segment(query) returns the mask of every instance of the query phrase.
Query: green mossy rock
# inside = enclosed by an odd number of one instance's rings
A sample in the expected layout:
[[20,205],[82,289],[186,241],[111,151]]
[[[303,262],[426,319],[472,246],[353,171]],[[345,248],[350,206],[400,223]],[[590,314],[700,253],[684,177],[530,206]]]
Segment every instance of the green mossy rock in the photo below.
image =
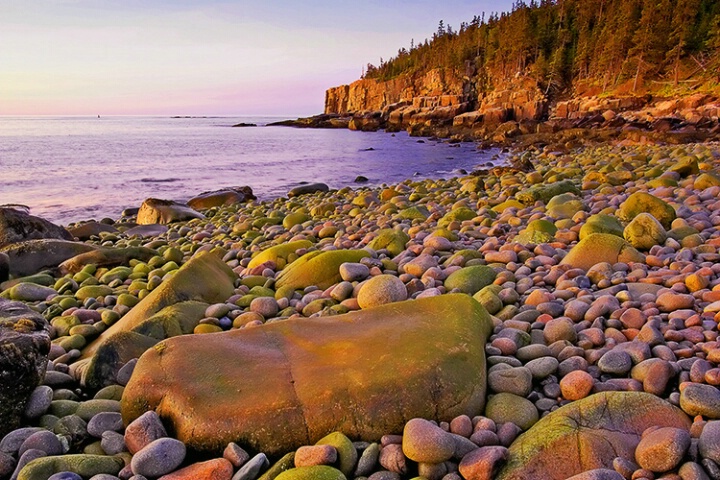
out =
[[493,315],[499,312],[504,307],[502,300],[498,297],[498,293],[501,291],[502,287],[498,285],[488,285],[473,295],[473,298],[479,302],[488,312],[489,314]]
[[83,301],[89,298],[95,298],[102,297],[113,294],[113,289],[106,285],[92,285],[79,288],[75,294],[75,297],[80,300]]
[[48,296],[57,294],[57,291],[50,287],[40,285],[28,282],[23,282],[13,286],[13,287],[3,293],[3,297],[7,296],[12,300],[31,302],[35,302],[45,300]]
[[697,190],[704,190],[704,189],[716,186],[720,186],[720,176],[714,173],[710,172],[704,172],[696,178],[694,183],[693,188]]
[[382,229],[377,232],[376,236],[368,245],[368,247],[374,250],[378,250],[385,249],[394,256],[398,255],[405,249],[405,245],[410,241],[410,237],[404,231],[392,229]]
[[624,228],[618,218],[612,215],[604,214],[596,214],[589,217],[581,228],[579,234],[579,239],[581,240],[593,233],[602,233],[611,234],[619,237],[623,237]]
[[525,205],[514,199],[510,199],[492,207],[492,211],[499,213],[503,213],[506,209],[511,208],[515,208],[520,209],[525,208]]
[[664,244],[667,238],[667,234],[665,230],[658,220],[654,218],[651,214],[646,213],[642,213],[638,215],[625,227],[623,235],[625,239],[634,247],[641,250],[648,250],[654,246]]
[[346,436],[339,432],[334,432],[319,440],[315,445],[329,445],[333,447],[337,450],[338,458],[337,464],[340,471],[346,476],[352,478],[354,470],[358,460],[358,456],[357,451],[351,440]]
[[290,230],[293,226],[301,224],[308,221],[312,218],[305,213],[301,212],[294,212],[285,216],[282,222],[283,228]]
[[573,217],[578,212],[584,210],[584,205],[581,199],[572,193],[565,193],[553,197],[547,204],[546,209],[546,214],[555,219],[568,219]]
[[443,266],[457,265],[464,266],[467,261],[474,259],[483,258],[482,253],[477,250],[468,249],[464,249],[456,252],[449,258],[444,262]]
[[[194,256],[169,279],[165,281],[151,292],[127,314],[109,328],[83,351],[81,359],[73,364],[73,368],[80,376],[82,384],[94,388],[100,388],[112,382],[117,371],[123,364],[133,358],[137,358],[143,351],[156,343],[161,336],[177,332],[188,333],[187,326],[202,319],[203,304],[221,303],[233,294],[235,274],[219,257],[210,252],[203,252]],[[176,310],[166,308],[180,303]],[[137,332],[145,332],[151,337]]]
[[541,201],[546,204],[555,196],[566,193],[573,193],[577,195],[581,193],[572,181],[568,180],[561,181],[544,185],[535,185],[516,194],[515,198],[525,206],[532,205],[537,201]]
[[445,280],[444,285],[448,291],[453,289],[457,289],[461,292],[466,294],[473,295],[483,288],[491,284],[495,279],[497,275],[493,269],[485,265],[474,265],[476,266],[465,267],[450,274]]
[[426,207],[419,206],[421,207],[415,206],[401,210],[397,215],[397,218],[404,220],[417,220],[424,221],[428,218],[430,214]]
[[697,157],[686,155],[674,160],[676,161],[668,170],[672,172],[677,172],[681,177],[685,177],[699,173],[699,166]]
[[517,425],[524,430],[528,429],[538,421],[539,417],[538,410],[532,402],[523,397],[510,393],[498,393],[489,398],[485,411],[485,416],[493,420],[497,424],[501,424],[507,422],[511,422]]
[[664,201],[652,195],[642,192],[636,192],[631,195],[620,207],[617,214],[618,218],[625,222],[630,222],[641,213],[649,213],[659,221],[665,229],[670,229],[673,220],[677,218],[676,212],[673,207]]
[[124,466],[124,462],[122,458],[113,456],[89,455],[85,454],[78,454],[74,455],[67,455],[43,457],[32,461],[25,465],[18,475],[17,480],[39,480],[48,478],[56,473],[68,471],[76,473],[84,478],[88,478],[100,474],[117,475]]
[[620,262],[644,262],[644,256],[624,239],[615,235],[604,233],[595,233],[589,235],[574,246],[561,262],[561,265],[569,265],[573,268],[580,268],[587,271],[593,266],[599,263],[606,262],[613,264]]
[[276,288],[288,287],[294,290],[303,289],[309,286],[316,286],[321,289],[326,289],[342,280],[339,270],[341,264],[347,262],[354,263],[358,262],[363,258],[371,255],[365,250],[332,250],[321,252],[310,252],[289,265],[276,278]]
[[678,182],[673,178],[663,176],[661,177],[655,178],[651,180],[646,185],[651,188],[670,187],[678,187]]
[[331,432],[341,432],[353,440],[375,441],[388,432],[401,432],[407,419],[417,417],[447,421],[461,414],[478,415],[484,406],[486,387],[484,344],[492,328],[492,321],[483,307],[469,296],[451,294],[397,303],[337,316],[309,318],[267,323],[250,329],[241,329],[205,336],[181,336],[163,341],[141,357],[123,394],[121,409],[126,424],[149,410],[156,410],[167,427],[191,449],[220,453],[231,440],[271,455],[285,453],[303,445],[310,445]]
[[466,220],[470,220],[474,218],[478,215],[477,212],[466,207],[460,207],[454,209],[447,213],[439,220],[437,225],[442,228],[447,226],[451,223],[457,221],[461,222]]
[[268,261],[274,262],[277,266],[277,270],[283,269],[288,263],[288,257],[300,249],[306,249],[312,247],[313,243],[308,240],[299,240],[297,241],[279,244],[262,251],[252,258],[247,268],[252,269]]
[[340,471],[332,467],[323,465],[315,465],[317,466],[299,467],[290,469],[282,473],[275,478],[278,480],[347,480],[347,477]]
[[563,480],[579,473],[598,468],[612,468],[613,459],[619,456],[628,459],[634,459],[635,449],[639,442],[641,434],[649,427],[673,427],[689,430],[691,422],[683,412],[655,395],[639,392],[603,392],[571,403],[551,413],[539,421],[528,431],[515,440],[509,449],[509,460],[496,478],[500,480],[522,480],[532,478],[555,480]]
[[523,245],[532,244],[538,244],[547,243],[552,241],[558,229],[553,223],[547,220],[539,219],[530,222],[526,228],[520,232],[520,234],[515,237],[514,241]]
[[290,452],[282,457],[265,472],[258,480],[274,480],[282,473],[293,468],[294,468],[294,462],[295,452]]

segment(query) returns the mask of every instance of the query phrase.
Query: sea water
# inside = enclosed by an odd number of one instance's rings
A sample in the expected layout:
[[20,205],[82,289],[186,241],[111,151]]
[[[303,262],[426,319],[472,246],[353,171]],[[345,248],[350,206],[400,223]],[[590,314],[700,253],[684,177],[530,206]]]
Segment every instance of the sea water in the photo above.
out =
[[[0,117],[0,204],[19,204],[28,206],[32,214],[63,224],[86,219],[118,218],[124,208],[140,206],[144,199],[151,197],[184,201],[202,192],[230,186],[249,185],[261,201],[281,196],[302,182],[323,182],[334,188],[398,183],[408,178],[445,178],[501,161],[497,151],[479,151],[473,143],[454,144],[411,137],[406,133],[358,132],[342,129],[303,129],[266,125],[281,118],[267,117],[118,117]],[[237,123],[255,123],[257,127],[230,128]],[[367,184],[354,183],[357,176],[367,177]]]

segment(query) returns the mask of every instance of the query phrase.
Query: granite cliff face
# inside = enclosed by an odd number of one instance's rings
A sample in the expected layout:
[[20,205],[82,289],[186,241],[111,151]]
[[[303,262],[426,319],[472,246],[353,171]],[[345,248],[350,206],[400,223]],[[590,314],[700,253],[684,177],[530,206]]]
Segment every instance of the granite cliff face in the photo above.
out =
[[412,76],[403,75],[389,81],[383,82],[373,79],[361,79],[350,84],[331,88],[326,91],[325,106],[325,114],[345,114],[366,111],[379,111],[390,105],[402,102],[412,102],[415,97],[436,97],[444,95],[464,95],[467,82],[455,71],[451,69],[433,69],[422,75]]

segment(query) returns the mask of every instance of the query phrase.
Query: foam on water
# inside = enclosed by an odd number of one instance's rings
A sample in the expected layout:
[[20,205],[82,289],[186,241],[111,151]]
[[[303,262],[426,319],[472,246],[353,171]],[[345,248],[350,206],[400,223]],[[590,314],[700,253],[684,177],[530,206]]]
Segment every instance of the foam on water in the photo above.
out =
[[[184,201],[201,192],[228,186],[249,185],[261,200],[280,196],[301,182],[325,182],[333,188],[359,185],[352,183],[359,174],[368,177],[368,185],[399,182],[407,178],[434,178],[453,175],[456,169],[471,170],[492,161],[497,151],[479,152],[472,143],[451,145],[432,141],[420,142],[403,132],[392,135],[384,132],[362,133],[343,129],[325,130],[264,126],[277,118],[223,117],[198,118],[138,117],[0,117],[0,166],[3,172],[0,187],[0,204],[22,204],[30,207],[33,214],[61,223],[108,216],[116,219],[124,208],[139,206],[145,198],[154,197]],[[257,128],[227,128],[241,122],[259,124]]]

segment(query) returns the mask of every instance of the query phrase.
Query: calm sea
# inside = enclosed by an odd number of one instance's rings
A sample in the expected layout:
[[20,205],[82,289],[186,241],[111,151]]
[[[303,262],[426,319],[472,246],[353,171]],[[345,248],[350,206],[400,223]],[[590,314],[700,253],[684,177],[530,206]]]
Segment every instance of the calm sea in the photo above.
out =
[[[403,132],[392,135],[384,132],[364,133],[345,130],[323,130],[265,126],[281,118],[221,117],[187,118],[151,117],[0,117],[0,204],[21,204],[29,206],[33,214],[60,223],[103,217],[118,218],[122,209],[139,206],[145,198],[152,197],[184,201],[201,192],[228,186],[249,185],[261,200],[284,195],[300,182],[325,182],[333,188],[358,185],[353,182],[358,175],[367,176],[369,185],[399,182],[414,175],[420,178],[450,177],[458,169],[470,170],[491,161],[498,164],[497,151],[481,152],[471,142],[455,145],[410,137]],[[256,123],[259,127],[229,128],[240,122]]]

